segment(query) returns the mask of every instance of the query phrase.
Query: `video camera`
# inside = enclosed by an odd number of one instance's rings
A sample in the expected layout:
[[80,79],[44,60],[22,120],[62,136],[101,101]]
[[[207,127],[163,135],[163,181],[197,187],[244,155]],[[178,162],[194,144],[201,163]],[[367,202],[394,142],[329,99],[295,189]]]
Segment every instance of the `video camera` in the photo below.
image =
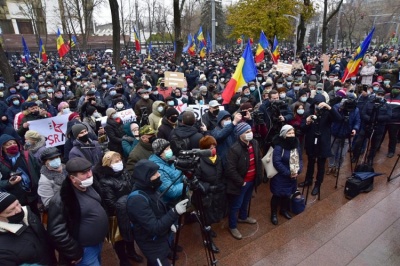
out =
[[[180,150],[179,154],[175,160],[174,159],[174,164],[176,168],[184,172],[194,171],[197,166],[198,168],[198,162],[201,156],[202,157],[209,157],[213,156],[212,151],[208,149],[194,149],[190,150]],[[187,176],[186,172],[185,175]]]
[[264,113],[259,111],[253,111],[251,114],[252,120],[254,121],[255,125],[260,125],[265,124],[264,117]]

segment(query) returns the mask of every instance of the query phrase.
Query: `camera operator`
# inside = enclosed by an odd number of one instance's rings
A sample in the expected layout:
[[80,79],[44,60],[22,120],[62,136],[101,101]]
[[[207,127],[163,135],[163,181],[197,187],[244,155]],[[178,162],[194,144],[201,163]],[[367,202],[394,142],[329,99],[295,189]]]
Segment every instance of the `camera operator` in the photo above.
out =
[[333,108],[337,110],[342,117],[342,120],[333,122],[331,128],[332,135],[331,138],[331,148],[333,156],[328,158],[328,169],[327,174],[336,173],[342,165],[344,158],[348,151],[349,147],[349,139],[355,136],[357,132],[359,132],[361,123],[360,114],[359,110],[356,105],[355,99],[348,97],[347,99],[343,99],[341,103],[334,105]]
[[[220,222],[223,217],[226,210],[226,201],[225,186],[222,174],[222,162],[220,157],[214,153],[217,145],[216,139],[211,136],[206,136],[200,139],[199,145],[200,149],[208,149],[213,151],[214,156],[208,157],[200,157],[198,166],[195,170],[195,175],[204,189],[204,193],[199,189],[193,191],[193,193],[201,193],[201,197],[192,197],[193,204],[199,209],[198,204],[202,205],[204,210],[205,226],[211,226],[211,224]],[[215,253],[219,253],[219,249],[211,239],[211,250]],[[216,233],[210,229],[210,237],[216,237]],[[194,199],[201,199],[201,202],[195,202]]]
[[392,158],[393,157],[396,150],[397,138],[400,128],[400,82],[399,82],[393,86],[390,93],[385,96],[385,98],[390,106],[392,110],[392,114],[391,119],[388,123],[387,125],[387,129],[389,138],[388,149],[387,158]]
[[237,228],[237,223],[257,224],[256,219],[248,216],[248,211],[253,191],[261,182],[262,175],[261,166],[261,157],[258,142],[253,139],[253,133],[250,126],[246,123],[242,122],[235,127],[235,133],[237,137],[237,140],[229,149],[227,157],[227,164],[225,170],[226,181],[230,207],[229,208],[229,228],[233,237],[237,239],[242,239],[242,236],[240,232]]
[[181,214],[185,213],[188,199],[183,200],[177,203],[174,208],[169,209],[161,199],[158,190],[162,184],[159,171],[159,166],[153,162],[143,159],[138,162],[133,172],[133,176],[135,183],[132,193],[128,196],[127,203],[127,212],[132,225],[136,241],[141,251],[147,259],[147,265],[152,266],[167,266],[171,265],[167,258],[171,250],[168,241],[171,230],[176,230],[174,223]]
[[263,142],[265,139],[267,135],[268,131],[263,118],[263,113],[257,110],[254,110],[250,102],[245,102],[240,105],[239,110],[242,116],[242,121],[240,122],[245,122],[249,124],[251,127],[254,134],[254,138],[256,138],[259,142],[263,144]]
[[[152,112],[152,108],[153,102],[150,98],[149,100],[149,93],[147,90],[143,89],[139,89],[137,93],[140,95],[141,99],[136,103],[134,107],[134,111],[137,116],[136,120],[141,122],[142,116],[147,115],[147,116],[151,114]],[[141,109],[144,107],[145,107],[145,109]],[[142,126],[144,125],[139,125]]]
[[363,126],[360,133],[357,138],[354,148],[353,157],[352,162],[357,162],[361,153],[361,149],[364,142],[366,138],[370,138],[370,147],[367,159],[367,164],[371,166],[373,165],[373,160],[375,156],[376,152],[380,145],[385,130],[385,126],[390,120],[392,115],[392,111],[389,105],[384,98],[385,91],[383,89],[379,89],[376,94],[376,98],[366,103],[366,104],[361,112],[361,117],[363,121]]
[[314,101],[310,108],[310,113],[304,116],[302,123],[302,128],[305,135],[305,147],[308,158],[308,162],[306,176],[304,182],[299,183],[299,187],[308,186],[312,184],[314,172],[315,162],[317,160],[317,173],[315,185],[311,194],[314,196],[319,194],[321,184],[322,184],[325,172],[325,164],[328,157],[332,156],[330,148],[331,132],[331,124],[335,121],[340,121],[341,117],[337,110],[328,105],[325,98],[322,94],[318,94],[314,97]]
[[258,110],[264,114],[264,119],[266,126],[268,130],[267,140],[267,146],[272,142],[273,137],[279,133],[282,126],[287,123],[293,119],[293,113],[288,105],[284,102],[279,100],[279,93],[275,90],[271,90],[268,94],[268,98],[262,104]]

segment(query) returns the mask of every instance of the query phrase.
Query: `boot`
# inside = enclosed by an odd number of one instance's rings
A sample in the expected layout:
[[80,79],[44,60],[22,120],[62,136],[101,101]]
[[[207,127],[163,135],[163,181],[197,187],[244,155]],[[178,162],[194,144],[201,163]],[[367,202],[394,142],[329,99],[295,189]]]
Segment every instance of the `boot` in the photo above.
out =
[[271,220],[272,224],[277,225],[278,223],[277,212],[272,212],[271,215]]
[[122,266],[131,266],[131,264],[125,250],[125,241],[116,241],[114,245],[114,249],[118,257],[119,261],[119,265]]
[[287,210],[281,210],[280,213],[281,215],[285,217],[285,218],[289,220],[289,219],[293,218],[292,217],[288,212]]
[[128,257],[128,258],[132,259],[136,262],[140,263],[143,262],[143,257],[138,254],[137,253],[134,246],[134,242],[125,242],[126,244],[126,253]]
[[314,196],[318,195],[320,192],[320,184],[315,183],[314,188],[312,190],[311,195]]
[[220,252],[219,248],[215,245],[214,241],[211,240],[211,244],[210,248],[213,253],[219,253]]
[[312,183],[312,179],[305,179],[305,181],[298,184],[298,187],[310,186]]

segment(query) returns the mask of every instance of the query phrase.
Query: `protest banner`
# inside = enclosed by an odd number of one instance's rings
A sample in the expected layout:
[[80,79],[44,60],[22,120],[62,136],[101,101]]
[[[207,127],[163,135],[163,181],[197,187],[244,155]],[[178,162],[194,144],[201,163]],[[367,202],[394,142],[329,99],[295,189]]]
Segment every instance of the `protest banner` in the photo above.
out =
[[[119,111],[116,113],[120,115],[119,116],[123,124],[130,123],[134,121],[136,121],[136,115],[132,108],[124,110],[121,111]],[[105,116],[97,119],[96,120],[101,122],[101,125],[104,127],[106,125],[107,117]]]
[[184,73],[176,72],[168,72],[168,71],[164,73],[164,78],[165,86],[168,87],[177,87],[182,88],[186,86],[186,81],[184,75]]
[[39,120],[29,121],[29,129],[37,132],[42,135],[46,138],[46,147],[53,147],[63,145],[65,144],[66,137],[66,133],[69,114],[67,114],[58,116]]
[[289,76],[292,72],[292,66],[291,64],[287,64],[279,62],[276,66],[276,70],[279,72],[283,73],[284,74],[289,74]]
[[[200,120],[203,114],[207,112],[208,112],[209,106],[210,105],[203,105],[197,104],[199,105],[188,105],[188,107],[186,109],[192,110],[194,112],[196,119],[196,120]],[[221,104],[219,107],[220,110],[224,110],[224,108]]]

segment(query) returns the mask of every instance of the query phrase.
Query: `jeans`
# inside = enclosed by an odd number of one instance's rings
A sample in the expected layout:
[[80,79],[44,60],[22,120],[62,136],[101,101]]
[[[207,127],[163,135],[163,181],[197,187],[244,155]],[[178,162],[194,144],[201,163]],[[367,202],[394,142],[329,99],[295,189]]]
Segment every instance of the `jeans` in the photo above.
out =
[[[339,169],[339,165],[342,166],[343,164],[344,157],[345,157],[348,151],[349,147],[349,139],[347,138],[344,139],[340,138],[336,138],[332,136],[331,138],[332,144],[331,153],[332,151],[333,156],[328,158],[328,164],[330,168],[334,167]],[[343,149],[342,147],[343,144]]]
[[250,202],[251,199],[254,186],[254,181],[250,182],[247,182],[246,185],[241,187],[241,191],[240,195],[232,195],[230,199],[229,221],[229,229],[233,229],[237,228],[237,213],[239,210],[239,219],[243,220],[247,219],[248,215],[248,206]]
[[103,243],[101,243],[97,245],[84,247],[84,252],[82,260],[77,264],[75,265],[80,266],[100,266],[101,264],[101,252]]

